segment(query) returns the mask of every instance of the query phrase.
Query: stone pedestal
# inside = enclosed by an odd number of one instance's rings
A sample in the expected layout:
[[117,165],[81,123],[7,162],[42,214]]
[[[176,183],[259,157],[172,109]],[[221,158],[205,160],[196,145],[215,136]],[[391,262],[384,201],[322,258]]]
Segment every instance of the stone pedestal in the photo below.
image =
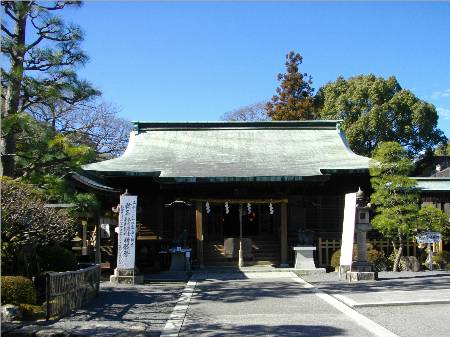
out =
[[340,281],[341,280],[347,280],[347,271],[348,273],[351,269],[351,266],[349,265],[340,265],[338,271]]
[[312,246],[304,246],[300,247],[294,247],[293,250],[294,250],[296,254],[295,259],[295,264],[294,268],[297,269],[307,269],[305,270],[312,269],[316,269],[315,263],[314,262],[314,258],[313,254],[316,249],[316,247]]
[[368,281],[373,280],[377,280],[378,278],[378,273],[376,272],[364,272],[354,271],[351,271],[347,272],[347,279],[349,282]]
[[120,269],[116,268],[115,270],[114,268],[114,274],[110,276],[110,282],[112,283],[125,284],[143,284],[144,282],[144,276],[142,275],[136,275],[136,274],[135,270],[131,269]]
[[184,250],[176,251],[171,251],[171,264],[169,270],[169,271],[174,272],[180,271],[189,272],[191,271],[190,255],[191,251],[190,249],[182,249]]

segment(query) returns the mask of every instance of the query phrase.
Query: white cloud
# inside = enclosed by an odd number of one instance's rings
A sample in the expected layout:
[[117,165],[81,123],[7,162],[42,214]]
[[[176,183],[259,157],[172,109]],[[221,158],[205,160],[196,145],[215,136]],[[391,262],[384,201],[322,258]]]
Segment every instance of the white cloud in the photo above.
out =
[[448,89],[441,91],[436,91],[431,94],[432,99],[437,99],[441,98],[450,97],[450,89]]
[[450,120],[450,108],[438,107],[436,108],[439,115],[441,117],[446,120]]

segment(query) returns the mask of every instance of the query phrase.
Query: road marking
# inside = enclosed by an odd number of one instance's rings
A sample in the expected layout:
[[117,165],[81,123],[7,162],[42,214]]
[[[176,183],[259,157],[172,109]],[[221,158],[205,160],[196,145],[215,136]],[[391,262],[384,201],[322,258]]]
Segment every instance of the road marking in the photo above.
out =
[[353,308],[354,307],[357,305],[357,302],[343,295],[337,294],[336,295],[332,295],[336,298],[348,306]]
[[356,322],[356,323],[375,335],[375,336],[386,337],[400,337],[393,333],[382,326],[378,324],[341,302],[335,298],[323,292],[309,283],[305,281],[299,277],[291,279],[301,284],[303,288],[311,289],[317,296],[335,308],[349,317]]
[[160,337],[175,337],[179,335],[179,332],[183,324],[190,302],[192,296],[196,287],[197,281],[190,280],[185,287],[172,312],[161,333]]

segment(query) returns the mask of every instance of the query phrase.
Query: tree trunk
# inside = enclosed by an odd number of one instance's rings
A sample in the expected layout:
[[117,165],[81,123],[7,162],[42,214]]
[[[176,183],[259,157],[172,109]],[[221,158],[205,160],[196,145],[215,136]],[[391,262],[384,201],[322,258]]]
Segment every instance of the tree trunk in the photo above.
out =
[[[2,118],[4,118],[15,114],[19,112],[21,90],[22,88],[24,59],[25,53],[25,35],[28,12],[28,3],[25,2],[21,4],[17,4],[16,19],[14,32],[17,36],[14,40],[13,55],[10,55],[11,59],[11,67],[10,71],[11,77],[7,92],[7,99],[5,111],[2,111]],[[2,133],[1,137],[2,149],[2,154],[1,158],[3,169],[2,174],[8,176],[14,176],[15,170],[16,140],[16,134],[17,130],[12,129],[9,133],[5,135]]]
[[403,247],[403,243],[401,238],[399,238],[399,244],[398,248],[396,252],[393,268],[393,272],[398,272],[399,270],[399,266],[402,255]]

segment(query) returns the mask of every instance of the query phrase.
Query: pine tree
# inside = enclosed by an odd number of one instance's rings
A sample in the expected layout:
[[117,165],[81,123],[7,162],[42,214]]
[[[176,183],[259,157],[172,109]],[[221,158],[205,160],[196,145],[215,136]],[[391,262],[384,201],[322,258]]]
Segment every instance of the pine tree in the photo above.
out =
[[413,167],[412,161],[408,158],[406,150],[398,143],[392,142],[384,142],[379,145],[375,151],[374,156],[374,160],[370,169],[371,181],[374,192],[371,197],[371,202],[376,206],[376,214],[372,222],[374,228],[392,241],[396,255],[393,268],[393,271],[398,271],[400,260],[405,242],[414,234],[417,232],[418,226],[419,196],[415,187],[416,181],[407,177]]
[[298,53],[292,51],[286,55],[286,73],[282,73],[278,74],[278,81],[282,82],[276,90],[277,94],[272,97],[272,101],[267,104],[267,114],[274,120],[307,120],[315,118],[314,105],[312,94],[314,90],[311,86],[312,82],[312,78],[305,73],[299,73],[299,66],[304,58]]
[[1,51],[9,60],[9,68],[1,68],[2,82],[2,99],[1,112],[2,122],[9,125],[7,132],[2,131],[2,156],[3,174],[9,176],[16,176],[15,168],[17,153],[17,135],[22,132],[27,119],[26,113],[34,104],[47,104],[59,100],[72,104],[100,94],[97,90],[93,89],[89,83],[78,79],[74,70],[76,66],[84,64],[88,58],[80,48],[83,37],[80,27],[73,25],[66,25],[55,13],[69,6],[79,6],[81,2],[71,1],[39,2],[35,1],[1,1],[4,14],[1,27],[2,33]]

